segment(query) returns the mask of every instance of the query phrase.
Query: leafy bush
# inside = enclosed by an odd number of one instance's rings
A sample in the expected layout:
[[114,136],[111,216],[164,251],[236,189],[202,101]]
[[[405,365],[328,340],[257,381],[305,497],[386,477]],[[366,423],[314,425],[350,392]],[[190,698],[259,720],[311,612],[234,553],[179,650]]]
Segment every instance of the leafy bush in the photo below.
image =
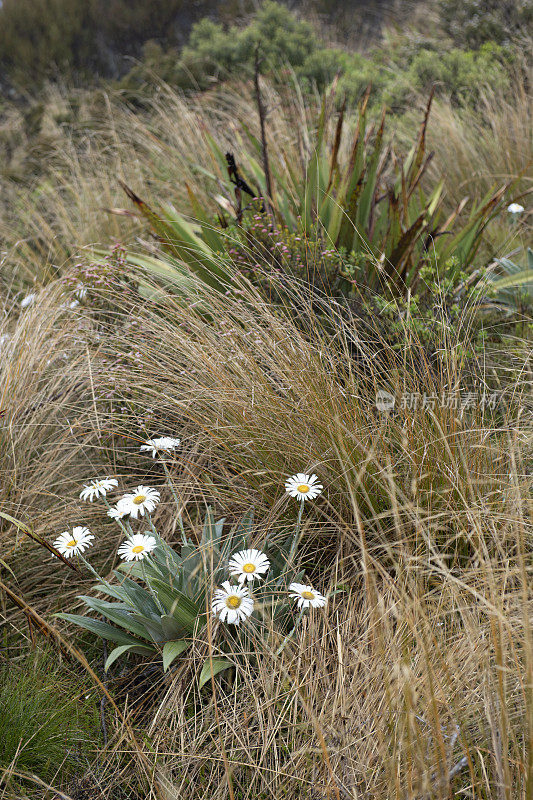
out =
[[[242,27],[234,25],[227,28],[209,18],[202,19],[193,26],[189,41],[179,57],[177,53],[171,51],[164,56],[159,48],[151,46],[146,50],[147,63],[133,69],[120,85],[130,89],[147,78],[146,68],[167,81],[185,88],[207,88],[212,82],[214,77],[225,78],[231,75],[250,75],[254,64],[256,48],[260,47],[263,70],[276,72],[289,66],[298,71],[301,67],[303,74],[316,72],[316,57],[323,49],[312,26],[307,22],[297,19],[284,5],[268,0],[260,8],[249,25]],[[330,79],[331,69],[327,69],[324,76]],[[312,59],[313,63],[306,69],[307,59]],[[330,66],[333,58],[328,50]]]
[[533,2],[529,0],[440,0],[439,7],[441,21],[446,32],[459,47],[477,48],[490,41],[500,44],[505,44],[521,33],[526,33],[533,20]]
[[408,84],[422,91],[428,91],[434,85],[444,94],[457,102],[462,99],[477,98],[484,87],[489,86],[495,91],[505,90],[509,84],[509,75],[504,65],[509,56],[505,49],[492,43],[486,43],[477,51],[466,51],[456,48],[444,51],[435,49],[423,49],[418,52],[407,69],[406,78]]

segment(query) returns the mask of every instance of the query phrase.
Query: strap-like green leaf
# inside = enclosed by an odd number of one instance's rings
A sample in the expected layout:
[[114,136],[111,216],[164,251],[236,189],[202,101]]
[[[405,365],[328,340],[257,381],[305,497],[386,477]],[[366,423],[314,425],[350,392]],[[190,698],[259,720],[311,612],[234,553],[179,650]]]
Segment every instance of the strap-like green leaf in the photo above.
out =
[[205,662],[200,673],[199,680],[199,688],[201,689],[206,683],[206,682],[219,673],[233,666],[232,662],[226,659],[220,658],[213,658],[212,660],[208,659]]
[[81,599],[93,610],[101,614],[111,621],[118,625],[143,638],[148,638],[145,625],[141,622],[131,613],[120,604],[114,604],[88,597],[82,595]]
[[166,642],[163,648],[163,668],[166,672],[173,660],[190,647],[191,643],[190,641],[183,640]]
[[56,616],[88,630],[104,639],[115,642],[122,645],[129,644],[142,644],[132,636],[119,629],[112,626],[104,622],[80,615],[64,613],[58,613]]
[[106,660],[103,670],[107,671],[112,664],[124,653],[129,651],[141,654],[149,655],[154,652],[154,648],[146,647],[139,645],[127,644],[125,645],[121,645],[113,649]]
[[533,283],[533,268],[527,268],[514,274],[503,277],[494,281],[494,287],[498,290],[522,285],[530,283]]
[[175,617],[170,615],[163,615],[161,618],[161,625],[165,638],[174,640],[185,635],[191,634],[193,630],[192,626],[185,625]]

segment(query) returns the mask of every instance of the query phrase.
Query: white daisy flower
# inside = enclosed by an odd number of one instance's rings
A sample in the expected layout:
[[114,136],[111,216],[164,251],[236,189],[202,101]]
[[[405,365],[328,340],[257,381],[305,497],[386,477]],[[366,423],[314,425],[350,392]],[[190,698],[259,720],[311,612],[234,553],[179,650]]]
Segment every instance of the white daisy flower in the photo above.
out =
[[122,497],[117,504],[117,508],[120,507],[121,511],[126,509],[126,513],[135,519],[140,515],[144,516],[145,511],[151,513],[160,501],[160,494],[158,490],[140,485],[136,489],[134,493],[127,494]]
[[67,531],[61,534],[52,545],[66,558],[82,553],[86,549],[91,546],[94,535],[85,527],[78,526],[73,528],[72,532]]
[[289,493],[291,497],[295,497],[299,500],[315,499],[323,490],[323,485],[319,483],[318,476],[314,474],[310,475],[302,473],[299,473],[294,475],[285,482],[285,490]]
[[29,294],[23,298],[20,304],[21,308],[25,308],[31,306],[35,301],[36,297],[36,293],[31,293]]
[[127,504],[123,504],[122,501],[118,501],[116,505],[112,507],[108,510],[107,515],[113,519],[118,520],[122,519],[129,514],[129,501]]
[[270,566],[270,562],[264,553],[255,549],[247,549],[234,554],[231,558],[228,564],[231,576],[237,577],[239,583],[243,584],[247,581],[252,581],[256,578],[260,578],[262,574],[267,572]]
[[519,214],[523,212],[525,210],[523,206],[517,203],[512,202],[507,208],[507,211],[512,214]]
[[247,588],[242,586],[232,586],[229,581],[225,581],[220,588],[215,591],[212,603],[212,610],[213,614],[219,616],[220,620],[229,624],[238,625],[241,620],[247,618],[252,614],[254,606],[253,600],[250,596]]
[[147,440],[144,444],[140,446],[140,450],[143,451],[152,452],[152,457],[154,458],[161,453],[167,453],[177,448],[180,444],[181,440],[179,438],[165,437],[161,437]]
[[85,485],[80,494],[80,498],[83,500],[87,500],[91,502],[96,498],[100,497],[105,497],[108,491],[110,491],[114,488],[118,487],[118,481],[115,479],[106,478],[104,479],[95,479],[86,485]]
[[296,583],[290,583],[289,588],[290,596],[298,600],[298,608],[303,609],[311,607],[315,608],[324,607],[327,602],[327,598],[313,589],[312,585],[308,585]]
[[143,534],[135,534],[124,542],[118,549],[118,554],[124,561],[143,560],[157,545],[156,539],[152,536]]

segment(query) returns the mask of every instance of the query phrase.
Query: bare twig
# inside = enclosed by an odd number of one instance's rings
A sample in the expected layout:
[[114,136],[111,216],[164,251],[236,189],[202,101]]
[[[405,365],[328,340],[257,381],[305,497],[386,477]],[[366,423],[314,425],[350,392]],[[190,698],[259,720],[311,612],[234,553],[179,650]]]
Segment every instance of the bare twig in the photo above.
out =
[[269,162],[267,141],[266,136],[266,114],[262,99],[260,85],[259,81],[261,61],[259,57],[259,51],[260,45],[258,44],[255,51],[254,78],[254,84],[260,124],[263,166],[265,176],[266,194],[267,195],[264,199],[266,211],[273,218],[271,205],[272,195],[272,182]]

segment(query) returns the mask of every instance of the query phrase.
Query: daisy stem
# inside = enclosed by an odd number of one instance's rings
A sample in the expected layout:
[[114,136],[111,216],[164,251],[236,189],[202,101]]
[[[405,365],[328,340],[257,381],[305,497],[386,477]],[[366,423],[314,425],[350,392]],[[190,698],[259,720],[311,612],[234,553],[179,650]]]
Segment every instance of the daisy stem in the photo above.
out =
[[145,563],[145,559],[141,559],[141,567],[144,581],[157,607],[161,614],[165,614],[165,611],[162,606],[157,596],[152,588],[147,576]]
[[182,536],[182,543],[187,546],[187,538],[186,536],[180,508],[180,502],[176,492],[174,488],[170,473],[166,464],[164,456],[161,459],[163,467],[167,480],[170,489],[177,508],[178,514],[178,521],[180,528]]
[[147,514],[147,520],[150,527],[152,531],[158,539],[160,539],[159,535],[157,531],[149,514]]
[[304,613],[304,609],[301,609],[296,619],[293,627],[285,637],[282,642],[278,649],[277,649],[275,653],[275,657],[278,657],[280,655],[288,641],[291,639],[303,617]]
[[301,523],[303,511],[305,501],[306,500],[302,499],[300,505],[299,511],[298,513],[297,524],[287,563],[287,568],[291,564],[295,556],[298,545],[300,541],[301,535]]
[[111,588],[107,580],[100,576],[92,566],[80,552],[78,555],[79,558],[95,578],[106,586]]

